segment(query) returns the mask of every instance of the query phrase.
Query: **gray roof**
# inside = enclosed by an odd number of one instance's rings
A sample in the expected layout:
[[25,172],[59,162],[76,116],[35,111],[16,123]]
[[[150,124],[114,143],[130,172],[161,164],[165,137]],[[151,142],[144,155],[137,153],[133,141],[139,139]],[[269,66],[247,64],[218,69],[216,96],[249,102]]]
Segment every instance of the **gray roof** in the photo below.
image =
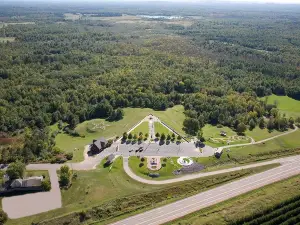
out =
[[115,155],[114,154],[110,154],[107,159],[107,161],[112,161],[115,157]]
[[103,137],[100,138],[92,143],[98,147],[98,149],[102,149],[102,144],[106,145],[107,144],[107,140]]

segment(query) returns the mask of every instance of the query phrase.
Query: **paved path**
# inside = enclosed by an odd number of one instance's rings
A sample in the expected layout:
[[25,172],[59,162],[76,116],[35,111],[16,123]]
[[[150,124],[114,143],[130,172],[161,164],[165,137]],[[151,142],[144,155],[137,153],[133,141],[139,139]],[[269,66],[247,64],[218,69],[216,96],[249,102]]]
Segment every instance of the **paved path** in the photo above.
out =
[[226,169],[209,172],[197,173],[182,176],[177,178],[165,180],[157,180],[145,179],[137,175],[130,169],[128,161],[128,157],[123,157],[123,167],[125,172],[133,179],[142,183],[144,183],[154,185],[159,185],[168,184],[172,183],[185,181],[204,177],[221,174],[240,170],[245,169],[253,168],[266,165],[277,163],[284,165],[300,161],[300,156],[291,156],[293,157],[289,157],[263,162],[242,166]]
[[[18,218],[36,214],[62,207],[61,199],[61,195],[58,183],[58,178],[56,172],[62,165],[60,164],[29,164],[26,169],[33,170],[48,170],[50,176],[52,188],[50,192],[37,193],[33,194],[28,194],[20,196],[7,197],[3,198],[2,202],[3,210],[8,213],[9,218]],[[276,162],[284,163],[280,168],[285,168],[287,164],[292,165],[288,162],[292,162],[295,160],[300,160],[300,157],[292,157],[270,161],[252,165],[224,170],[200,174],[193,174],[174,179],[163,181],[156,181],[146,180],[133,174],[126,161],[128,156],[130,155],[128,149],[123,151],[122,149],[118,152],[116,152],[116,146],[120,143],[116,143],[111,148],[107,149],[95,157],[87,157],[86,154],[89,147],[86,145],[85,152],[85,161],[78,163],[66,163],[74,170],[88,170],[95,169],[98,164],[107,156],[113,153],[117,155],[124,155],[124,169],[127,173],[130,176],[134,179],[144,183],[153,184],[164,184],[194,179],[201,177],[233,171],[245,168],[249,168]],[[197,152],[189,145],[191,143],[181,143],[178,147],[177,151],[173,151],[175,146],[169,145],[162,146],[157,150],[155,145],[149,145],[147,150],[142,152],[141,155],[151,154],[152,157],[156,150],[157,151],[156,155],[165,156],[195,156],[201,157],[201,153]],[[268,141],[276,138],[296,131],[298,128],[294,130],[266,139],[255,143],[256,144]],[[224,148],[250,145],[254,143],[252,143],[244,144],[227,146],[221,147]],[[202,156],[207,156],[212,154],[211,149],[208,148]],[[298,172],[298,168],[295,168],[295,173]]]
[[279,137],[287,135],[297,131],[299,129],[296,125],[294,128],[294,129],[272,137],[259,141],[255,142],[253,138],[250,139],[252,139],[251,143],[239,144],[225,146],[219,147],[219,151],[221,149],[224,149],[232,147],[238,147],[252,145],[263,143],[274,139]]
[[115,223],[112,225],[157,225],[165,223],[199,210],[248,192],[250,191],[264,186],[287,178],[296,175],[300,173],[300,166],[298,162],[287,163],[282,166],[254,175],[221,186],[173,203],[128,218]]

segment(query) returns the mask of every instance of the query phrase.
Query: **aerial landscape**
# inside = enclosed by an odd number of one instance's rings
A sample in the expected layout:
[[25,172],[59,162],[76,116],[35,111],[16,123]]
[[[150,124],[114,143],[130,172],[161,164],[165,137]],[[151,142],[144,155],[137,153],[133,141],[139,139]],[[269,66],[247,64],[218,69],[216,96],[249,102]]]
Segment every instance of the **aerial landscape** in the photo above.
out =
[[72,225],[95,224],[134,225],[262,225],[300,225],[300,5],[297,1],[200,1],[101,1],[91,0],[86,2],[66,0],[58,1],[37,0],[33,1],[3,0],[0,4],[0,225]]

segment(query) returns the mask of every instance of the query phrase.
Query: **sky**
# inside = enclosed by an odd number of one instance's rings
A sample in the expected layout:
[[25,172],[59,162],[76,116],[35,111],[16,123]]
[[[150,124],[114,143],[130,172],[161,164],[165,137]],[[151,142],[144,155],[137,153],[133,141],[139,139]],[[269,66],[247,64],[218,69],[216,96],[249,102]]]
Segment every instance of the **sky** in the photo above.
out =
[[156,1],[169,2],[186,2],[199,3],[204,2],[208,3],[227,2],[247,3],[270,3],[289,4],[300,4],[300,0],[83,0],[85,1],[79,0],[10,0],[8,1],[15,2],[13,1],[24,2],[45,2],[49,3],[54,2],[59,2],[61,3],[66,2],[70,3],[73,2],[75,3],[82,2],[80,3],[87,2],[99,3],[104,2],[149,2],[153,1],[158,2]]

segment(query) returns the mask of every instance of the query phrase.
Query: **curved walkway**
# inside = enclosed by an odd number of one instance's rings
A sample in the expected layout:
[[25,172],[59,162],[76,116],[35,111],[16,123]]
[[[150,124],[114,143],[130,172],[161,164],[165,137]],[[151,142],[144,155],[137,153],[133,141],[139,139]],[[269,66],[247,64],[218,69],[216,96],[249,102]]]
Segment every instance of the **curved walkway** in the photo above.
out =
[[256,189],[264,186],[296,175],[300,173],[300,166],[298,162],[291,162],[282,166],[257,174],[231,182],[184,199],[175,202],[164,206],[159,207],[131,217],[113,223],[113,225],[127,225],[131,224],[140,225],[156,225],[163,224],[186,215],[221,202]]
[[269,161],[242,166],[226,169],[209,172],[191,174],[189,175],[184,175],[180,177],[172,179],[164,180],[156,180],[146,179],[141,177],[137,175],[130,169],[128,161],[128,157],[124,157],[123,160],[123,167],[125,172],[133,179],[142,183],[154,185],[159,185],[168,184],[185,181],[204,177],[221,174],[235,171],[257,167],[277,163],[279,163],[283,165],[295,162],[300,160],[300,156],[291,156],[293,157],[289,157],[277,159]]
[[[48,170],[49,172],[52,188],[50,192],[39,193],[22,195],[23,196],[5,197],[2,201],[3,210],[7,213],[10,218],[19,218],[36,214],[62,207],[61,199],[61,195],[58,183],[58,178],[56,172],[63,164],[29,164],[26,168],[30,170]],[[158,185],[163,184],[168,184],[208,176],[229,172],[265,165],[273,163],[290,164],[295,161],[300,161],[300,156],[294,156],[292,157],[278,159],[266,162],[259,163],[228,169],[211,172],[187,175],[173,179],[161,181],[148,180],[138,176],[131,171],[128,164],[128,157],[124,157],[124,164],[123,166],[125,171],[131,178],[143,183]],[[74,170],[91,170],[96,168],[96,167],[104,158],[113,153],[119,155],[115,150],[118,143],[115,143],[112,147],[107,149],[96,156],[92,157],[88,157],[87,152],[90,146],[86,146],[84,151],[85,157],[84,161],[77,163],[66,163]],[[224,146],[220,148],[225,148],[243,146],[262,143],[294,132],[298,130],[297,126],[294,130],[260,141],[253,143]]]
[[219,147],[219,149],[224,149],[232,147],[238,147],[252,145],[263,143],[277,138],[283,136],[290,134],[297,131],[299,129],[296,125],[293,130],[285,132],[281,134],[279,134],[275,136],[262,140],[256,142],[253,138],[250,139],[252,139],[251,143],[239,144],[224,146]]

